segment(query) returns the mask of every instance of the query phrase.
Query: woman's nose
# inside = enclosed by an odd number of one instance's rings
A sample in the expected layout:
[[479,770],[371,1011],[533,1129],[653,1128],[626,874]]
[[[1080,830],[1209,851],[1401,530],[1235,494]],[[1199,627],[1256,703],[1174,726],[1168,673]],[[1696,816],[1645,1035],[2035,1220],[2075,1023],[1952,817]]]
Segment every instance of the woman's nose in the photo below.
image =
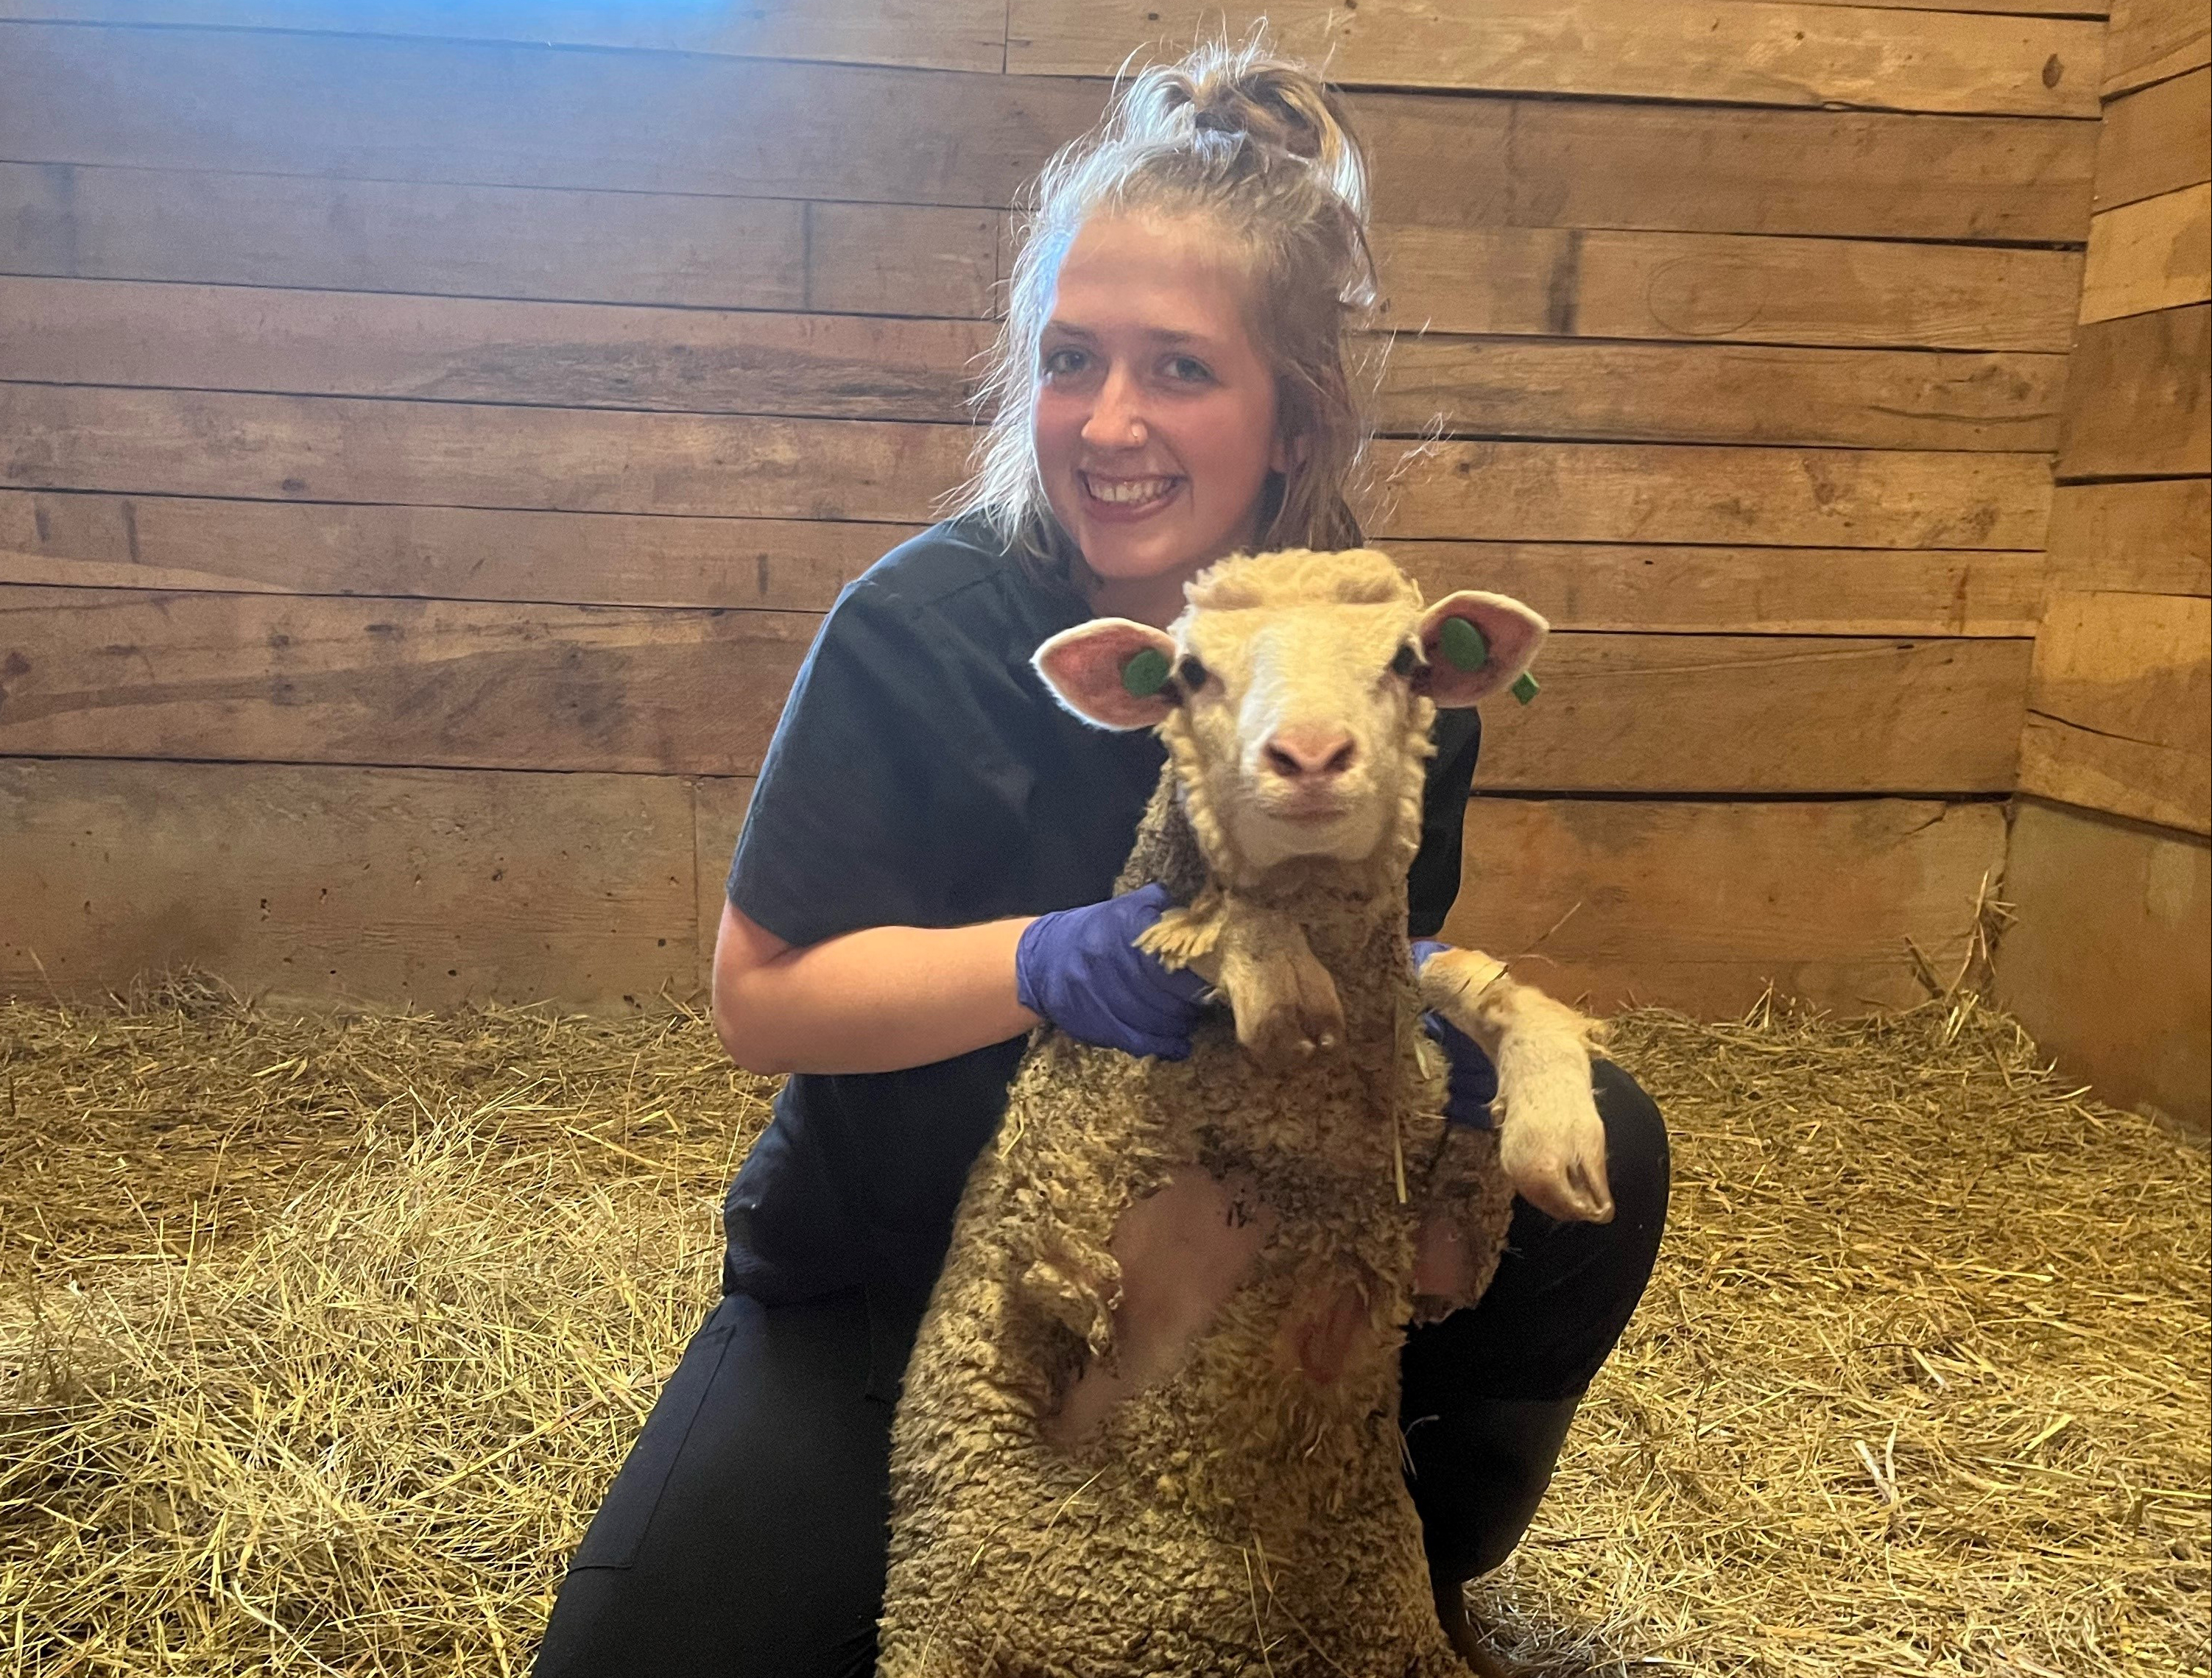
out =
[[1139,410],[1139,394],[1134,381],[1119,369],[1108,373],[1081,432],[1084,442],[1094,448],[1120,450],[1141,447],[1147,439],[1147,429]]

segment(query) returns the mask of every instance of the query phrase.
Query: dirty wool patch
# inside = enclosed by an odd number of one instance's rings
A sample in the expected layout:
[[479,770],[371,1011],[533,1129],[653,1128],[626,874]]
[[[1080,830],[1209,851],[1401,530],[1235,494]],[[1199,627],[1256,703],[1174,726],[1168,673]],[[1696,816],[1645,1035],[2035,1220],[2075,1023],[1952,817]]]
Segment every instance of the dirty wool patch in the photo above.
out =
[[[720,1196],[773,1087],[731,1069],[696,1017],[606,1023],[510,1010],[355,1018],[265,1017],[210,987],[183,984],[102,1012],[0,1005],[0,1669],[32,1675],[524,1672],[565,1558],[715,1286]],[[2012,1023],[1961,1000],[1883,1022],[1844,1024],[1771,1012],[1719,1027],[1648,1012],[1620,1022],[1613,1051],[1661,1099],[1676,1139],[1674,1217],[1647,1302],[1595,1386],[1530,1541],[1473,1596],[1506,1646],[1538,1671],[1798,1675],[2207,1673],[2212,1454],[2209,1180],[2203,1152],[2053,1085]]]

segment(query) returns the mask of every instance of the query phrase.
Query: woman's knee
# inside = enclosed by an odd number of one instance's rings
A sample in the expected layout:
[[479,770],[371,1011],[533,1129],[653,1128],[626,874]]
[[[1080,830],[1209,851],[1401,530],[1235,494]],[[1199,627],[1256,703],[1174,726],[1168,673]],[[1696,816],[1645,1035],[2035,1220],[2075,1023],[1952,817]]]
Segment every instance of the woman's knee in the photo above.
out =
[[1607,1133],[1607,1170],[1616,1208],[1615,1224],[1622,1237],[1647,1243],[1654,1252],[1664,1223],[1671,1180],[1671,1156],[1665,1124],[1656,1103],[1630,1074],[1612,1061],[1601,1058],[1593,1062],[1593,1085],[1599,1112]]

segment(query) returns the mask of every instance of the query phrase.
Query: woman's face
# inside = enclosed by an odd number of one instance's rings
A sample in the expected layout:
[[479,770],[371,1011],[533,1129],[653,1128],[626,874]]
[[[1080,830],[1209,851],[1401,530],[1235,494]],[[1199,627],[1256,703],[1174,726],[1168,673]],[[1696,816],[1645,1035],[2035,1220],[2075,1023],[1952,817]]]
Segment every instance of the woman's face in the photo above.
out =
[[1050,507],[1103,583],[1092,599],[1096,609],[1164,623],[1180,609],[1182,584],[1208,563],[1255,540],[1267,474],[1284,469],[1285,453],[1277,435],[1274,377],[1246,327],[1243,276],[1220,252],[1224,240],[1201,221],[1095,218],[1081,228],[1063,258],[1040,350],[1034,445]]

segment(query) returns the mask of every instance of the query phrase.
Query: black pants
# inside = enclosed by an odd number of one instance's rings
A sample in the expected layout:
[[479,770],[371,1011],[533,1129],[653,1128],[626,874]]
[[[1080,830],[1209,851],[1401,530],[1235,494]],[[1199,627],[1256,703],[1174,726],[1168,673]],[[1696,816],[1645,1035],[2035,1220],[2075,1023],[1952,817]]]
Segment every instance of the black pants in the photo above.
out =
[[[744,1295],[725,1296],[693,1340],[570,1565],[536,1662],[535,1678],[862,1678],[872,1673],[887,1544],[890,1406],[866,1395],[871,1337],[859,1292],[770,1309]],[[1403,1405],[1413,1490],[1433,1560],[1448,1578],[1455,1558],[1485,1553],[1481,1512],[1499,1500],[1473,1476],[1547,1475],[1551,1462],[1517,1464],[1462,1445],[1481,1432],[1455,1422],[1499,1401],[1563,1400],[1580,1393],[1611,1352],[1644,1289],[1663,1225],[1668,1180],[1667,1136],[1655,1105],[1618,1067],[1598,1062],[1596,1084],[1617,1217],[1609,1225],[1560,1224],[1517,1201],[1506,1257],[1479,1304],[1410,1335],[1403,1356]]]

